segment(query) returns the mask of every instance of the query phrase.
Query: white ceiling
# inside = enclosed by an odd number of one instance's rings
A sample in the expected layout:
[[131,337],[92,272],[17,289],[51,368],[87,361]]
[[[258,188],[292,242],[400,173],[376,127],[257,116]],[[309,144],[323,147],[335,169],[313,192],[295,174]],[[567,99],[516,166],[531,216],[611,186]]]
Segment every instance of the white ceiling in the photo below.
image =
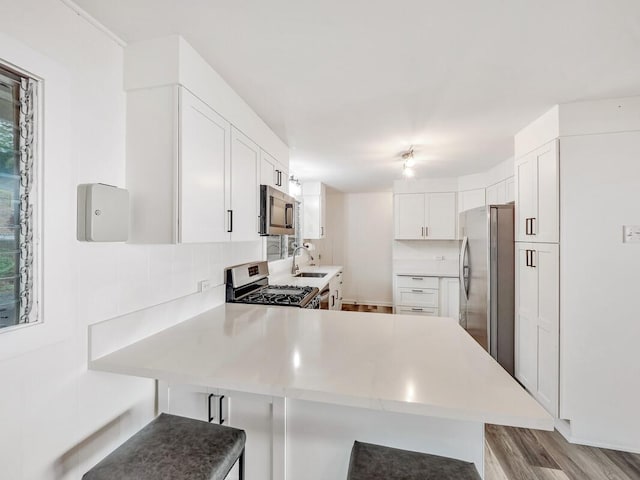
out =
[[640,1],[636,0],[136,0],[75,0],[77,4],[127,42],[176,33],[183,35],[291,148],[291,170],[303,179],[319,179],[340,190],[354,192],[390,189],[393,179],[402,177],[399,153],[412,144],[416,146],[417,177],[445,177],[480,172],[513,155],[513,134],[554,104],[576,100],[640,94]]

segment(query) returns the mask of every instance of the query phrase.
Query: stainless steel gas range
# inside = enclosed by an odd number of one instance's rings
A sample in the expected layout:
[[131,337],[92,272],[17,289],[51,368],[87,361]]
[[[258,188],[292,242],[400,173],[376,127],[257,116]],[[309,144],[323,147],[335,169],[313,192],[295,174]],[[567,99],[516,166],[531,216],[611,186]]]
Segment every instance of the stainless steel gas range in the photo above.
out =
[[305,286],[269,285],[269,270],[267,261],[259,261],[227,268],[225,272],[226,290],[226,303],[240,303],[297,307],[315,309],[320,308],[320,296],[318,288]]

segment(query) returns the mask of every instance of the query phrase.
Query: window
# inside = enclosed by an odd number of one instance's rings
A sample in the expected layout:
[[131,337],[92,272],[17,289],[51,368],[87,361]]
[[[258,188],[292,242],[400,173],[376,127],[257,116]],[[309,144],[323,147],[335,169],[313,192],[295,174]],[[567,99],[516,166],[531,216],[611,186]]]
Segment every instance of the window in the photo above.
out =
[[0,65],[0,331],[5,328],[31,323],[38,321],[35,274],[35,218],[36,212],[34,208],[37,191],[35,187],[36,125],[36,93],[37,81]]

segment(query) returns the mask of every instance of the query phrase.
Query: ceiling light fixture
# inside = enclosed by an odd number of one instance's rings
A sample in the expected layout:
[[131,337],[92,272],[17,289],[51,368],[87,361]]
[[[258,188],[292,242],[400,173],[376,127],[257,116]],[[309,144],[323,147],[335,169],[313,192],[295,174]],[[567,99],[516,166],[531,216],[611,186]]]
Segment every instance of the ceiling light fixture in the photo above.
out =
[[402,154],[402,158],[404,162],[405,167],[413,167],[415,164],[414,151],[412,146],[408,151]]
[[414,167],[415,165],[414,151],[412,146],[408,151],[402,154],[402,158],[404,162],[403,165],[403,176],[409,178],[414,177],[415,173],[412,167]]
[[289,179],[289,190],[292,196],[297,196],[301,194],[301,184],[299,180],[295,177],[292,174]]
[[413,169],[412,168],[405,165],[403,168],[403,176],[409,178],[414,177],[415,173]]

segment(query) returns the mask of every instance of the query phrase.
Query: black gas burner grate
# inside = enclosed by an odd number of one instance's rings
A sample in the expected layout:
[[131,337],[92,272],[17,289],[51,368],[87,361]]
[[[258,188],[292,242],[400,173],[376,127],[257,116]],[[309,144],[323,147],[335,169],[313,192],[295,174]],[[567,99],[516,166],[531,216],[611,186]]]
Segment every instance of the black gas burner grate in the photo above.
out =
[[301,306],[308,296],[316,290],[313,287],[301,286],[269,285],[245,296],[238,300],[243,303],[247,303],[273,305]]

